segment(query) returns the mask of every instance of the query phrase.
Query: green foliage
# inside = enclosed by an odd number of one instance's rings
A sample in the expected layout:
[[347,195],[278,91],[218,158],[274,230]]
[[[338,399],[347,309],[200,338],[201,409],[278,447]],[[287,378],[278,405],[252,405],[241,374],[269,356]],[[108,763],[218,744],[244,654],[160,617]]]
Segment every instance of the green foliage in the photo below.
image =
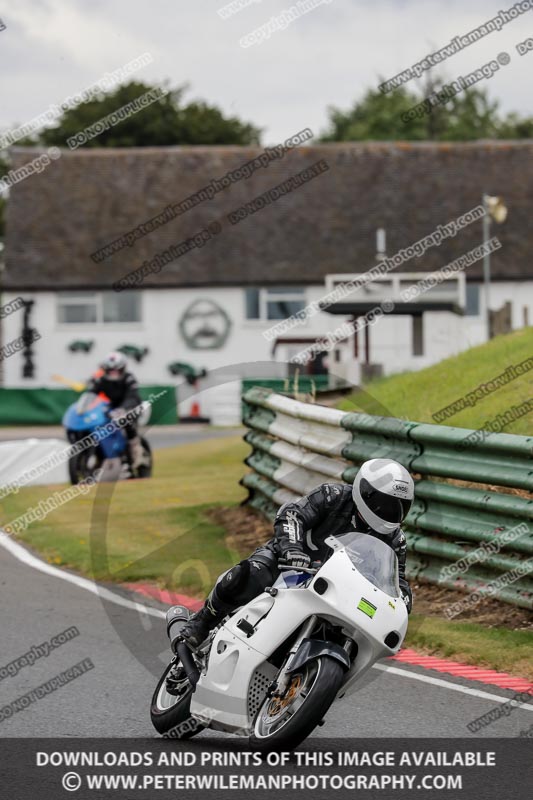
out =
[[419,102],[417,96],[405,89],[401,88],[386,95],[377,90],[369,90],[361,101],[357,102],[351,110],[344,112],[334,107],[329,107],[330,126],[328,131],[321,137],[321,141],[326,142],[368,140],[396,140],[407,139],[422,140],[428,138],[426,117],[414,120],[407,125],[402,120],[402,115]]
[[209,145],[247,145],[260,143],[260,130],[252,125],[240,121],[237,117],[225,118],[219,109],[204,102],[192,102],[179,111],[178,131],[179,143],[192,145],[196,144]]
[[521,118],[515,113],[510,113],[501,123],[499,131],[499,138],[506,139],[533,138],[533,118]]
[[439,139],[451,141],[464,141],[491,138],[500,138],[499,131],[500,123],[497,113],[498,103],[490,101],[485,91],[477,89],[472,89],[454,97],[444,106],[438,107],[443,115],[445,123],[443,127]]
[[433,77],[428,79],[419,94],[402,87],[385,94],[378,90],[369,90],[351,109],[344,111],[334,107],[329,107],[329,126],[320,139],[325,142],[376,140],[415,140],[466,141],[480,139],[506,139],[527,138],[533,136],[533,118],[526,119],[512,113],[502,119],[498,114],[498,102],[489,100],[486,90],[474,88],[458,93],[446,103],[433,106],[430,112],[407,122],[402,121],[403,114],[443,87],[444,80]]
[[[176,145],[259,144],[260,130],[234,117],[226,118],[219,109],[202,102],[194,102],[187,105],[181,104],[185,87],[170,91],[162,98],[114,125],[86,143],[84,147],[138,147]],[[132,81],[109,93],[102,94],[64,112],[56,125],[41,132],[40,140],[43,145],[64,147],[69,138],[136,99],[154,87],[140,82]]]

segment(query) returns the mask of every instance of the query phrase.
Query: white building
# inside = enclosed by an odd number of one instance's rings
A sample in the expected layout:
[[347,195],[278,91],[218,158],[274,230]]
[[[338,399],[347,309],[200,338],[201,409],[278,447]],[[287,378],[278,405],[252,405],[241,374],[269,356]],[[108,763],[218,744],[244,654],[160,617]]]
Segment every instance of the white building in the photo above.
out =
[[[400,291],[481,244],[482,222],[478,218],[420,256],[407,259],[381,281],[370,283],[327,310],[319,311],[270,341],[264,334],[273,325],[315,302],[320,303],[329,290],[376,266],[376,229],[386,230],[388,258],[480,205],[483,192],[502,196],[510,210],[507,222],[490,230],[502,245],[491,257],[490,307],[495,311],[508,305],[508,329],[521,328],[533,318],[533,270],[531,266],[529,174],[532,168],[533,142],[455,144],[365,143],[301,147],[216,191],[210,200],[190,196],[260,155],[260,148],[192,147],[68,151],[39,175],[33,175],[12,188],[8,208],[1,306],[19,297],[34,302],[26,313],[26,326],[40,334],[29,355],[22,350],[3,359],[3,386],[32,389],[57,386],[57,375],[76,380],[87,378],[106,351],[126,346],[141,357],[131,365],[142,384],[179,382],[168,368],[177,361],[230,378],[286,376],[295,372],[290,359],[301,350],[387,297],[399,298]],[[449,281],[420,296],[415,309],[397,308],[301,369],[301,373],[329,371],[358,383],[362,363],[377,365],[385,374],[424,367],[487,340],[482,259]],[[116,292],[117,281],[215,223],[219,222],[220,232],[139,280],[134,288]],[[255,199],[317,163],[326,164],[319,173],[264,206]],[[24,333],[24,309],[2,318],[2,342],[4,346]],[[29,161],[29,152],[21,148],[13,152],[14,167]],[[130,243],[112,247],[108,255],[101,250],[128,233]],[[229,216],[242,207],[249,209],[238,224],[231,224]]]

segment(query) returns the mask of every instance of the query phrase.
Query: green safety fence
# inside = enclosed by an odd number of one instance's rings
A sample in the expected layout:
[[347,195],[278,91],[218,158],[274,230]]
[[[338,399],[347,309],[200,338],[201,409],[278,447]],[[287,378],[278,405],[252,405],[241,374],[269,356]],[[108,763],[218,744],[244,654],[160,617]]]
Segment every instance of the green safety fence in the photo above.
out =
[[275,393],[266,388],[251,388],[243,394],[243,421],[249,429],[244,438],[252,450],[245,463],[253,470],[241,479],[249,494],[247,502],[272,519],[281,504],[308,492],[324,481],[352,482],[360,464],[368,458],[393,458],[408,468],[416,480],[415,501],[406,520],[406,532],[410,554],[408,569],[410,576],[449,588],[492,597],[517,606],[533,609],[533,502],[530,493],[533,488],[533,438],[506,434],[480,434],[466,429],[418,423],[392,418],[345,412],[310,403],[303,403]]
[[[38,388],[34,389],[18,388],[0,388],[0,425],[54,425],[61,424],[64,413],[69,406],[79,397],[80,393],[68,388]],[[140,387],[140,393],[143,400],[147,400],[151,395],[163,394],[153,402],[150,421],[149,425],[173,424],[177,422],[177,402],[175,386],[165,385],[148,385]]]

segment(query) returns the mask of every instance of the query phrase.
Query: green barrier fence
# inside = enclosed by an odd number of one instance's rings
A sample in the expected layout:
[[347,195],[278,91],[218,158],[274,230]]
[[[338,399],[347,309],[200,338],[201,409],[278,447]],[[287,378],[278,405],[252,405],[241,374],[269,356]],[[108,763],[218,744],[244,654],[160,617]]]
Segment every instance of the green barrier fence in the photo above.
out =
[[[0,388],[0,425],[57,425],[61,423],[64,412],[78,398],[80,393],[68,388],[59,388],[55,389],[43,388],[30,389],[22,388]],[[149,385],[140,387],[140,393],[143,400],[147,400],[150,396],[162,393],[160,397],[153,402],[150,425],[173,424],[177,422],[177,410],[176,387],[167,385]]]
[[393,458],[406,466],[416,479],[415,500],[405,524],[409,549],[408,574],[426,581],[472,594],[486,595],[520,607],[533,609],[533,501],[529,493],[533,488],[533,438],[506,434],[478,434],[470,430],[339,411],[314,404],[299,402],[262,388],[252,388],[243,394],[243,419],[249,430],[244,438],[253,450],[245,463],[253,470],[241,480],[249,493],[248,502],[271,519],[282,503],[308,492],[324,481],[352,481],[361,462],[372,457]]

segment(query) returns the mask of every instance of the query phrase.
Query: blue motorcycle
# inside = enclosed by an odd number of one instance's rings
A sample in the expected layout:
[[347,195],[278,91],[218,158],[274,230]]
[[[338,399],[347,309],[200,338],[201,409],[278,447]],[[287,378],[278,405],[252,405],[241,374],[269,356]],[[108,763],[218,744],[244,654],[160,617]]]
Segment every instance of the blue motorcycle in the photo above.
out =
[[[62,421],[69,442],[74,446],[72,454],[69,459],[69,474],[72,485],[78,484],[89,477],[94,477],[101,481],[113,481],[132,478],[146,478],[151,476],[153,463],[151,448],[147,440],[140,436],[143,452],[143,463],[134,470],[131,461],[124,426],[110,417],[110,401],[105,395],[85,392],[66,410]],[[145,425],[148,420],[150,407],[147,403],[139,416],[139,422]]]

